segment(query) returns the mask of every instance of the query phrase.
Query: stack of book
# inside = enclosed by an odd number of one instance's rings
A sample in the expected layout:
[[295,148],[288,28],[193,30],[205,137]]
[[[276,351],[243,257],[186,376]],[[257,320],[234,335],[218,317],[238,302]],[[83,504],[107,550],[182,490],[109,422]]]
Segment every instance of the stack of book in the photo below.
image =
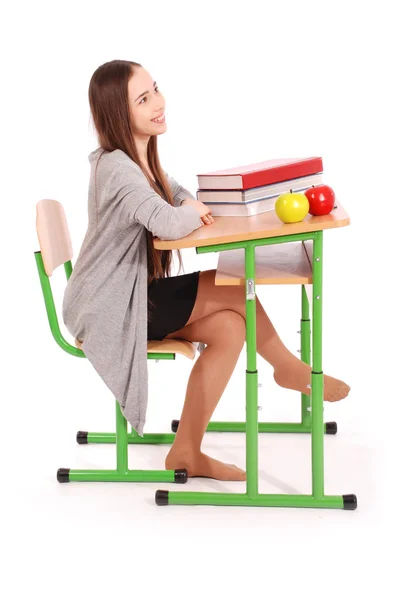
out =
[[274,210],[277,198],[282,194],[289,192],[303,192],[315,185],[322,185],[323,165],[321,157],[310,157],[308,158],[276,159],[207,173],[197,174],[198,181],[197,200],[210,207],[210,211],[213,216],[252,216]]

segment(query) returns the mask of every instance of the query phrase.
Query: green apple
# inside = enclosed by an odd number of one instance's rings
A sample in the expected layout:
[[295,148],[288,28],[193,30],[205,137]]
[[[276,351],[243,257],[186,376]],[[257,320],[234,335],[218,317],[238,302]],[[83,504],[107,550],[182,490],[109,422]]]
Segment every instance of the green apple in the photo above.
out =
[[309,212],[309,203],[308,199],[304,193],[300,192],[293,193],[291,188],[289,193],[281,194],[277,199],[275,205],[275,211],[279,219],[284,223],[294,223],[302,221]]

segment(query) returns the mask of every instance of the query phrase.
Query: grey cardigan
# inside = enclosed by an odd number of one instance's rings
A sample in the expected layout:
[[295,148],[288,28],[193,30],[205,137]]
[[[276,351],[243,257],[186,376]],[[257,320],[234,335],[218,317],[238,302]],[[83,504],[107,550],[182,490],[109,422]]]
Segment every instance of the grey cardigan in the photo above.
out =
[[153,190],[141,169],[127,154],[120,150],[104,153],[98,162],[95,187],[94,174],[97,161],[103,150],[98,148],[88,156],[91,168],[88,196],[88,228],[64,293],[62,312],[63,321],[71,335],[83,341],[82,349],[88,359],[120,404],[123,415],[142,438],[146,416],[148,393],[147,342],[147,247],[145,227],[162,240],[173,240],[182,238],[203,225],[198,212],[190,205],[179,206],[187,197],[195,199],[193,195],[165,172],[174,196],[174,207],[169,204]]

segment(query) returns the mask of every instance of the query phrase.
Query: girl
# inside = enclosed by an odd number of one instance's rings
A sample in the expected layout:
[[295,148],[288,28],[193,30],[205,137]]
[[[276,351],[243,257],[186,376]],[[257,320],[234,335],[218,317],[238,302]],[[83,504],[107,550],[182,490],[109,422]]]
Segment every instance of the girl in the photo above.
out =
[[[176,338],[205,343],[206,347],[195,363],[189,379],[184,406],[175,440],[165,459],[165,469],[187,469],[189,476],[201,476],[224,480],[245,480],[246,472],[234,465],[223,463],[201,452],[202,439],[210,419],[234,369],[245,341],[245,300],[243,287],[214,286],[216,269],[170,277],[172,251],[155,251],[152,240],[154,234],[161,239],[180,239],[201,226],[212,226],[213,218],[207,206],[197,200],[161,168],[157,147],[157,137],[166,131],[165,99],[148,71],[137,62],[114,60],[100,66],[92,76],[89,89],[90,106],[100,147],[89,155],[92,168],[89,192],[89,225],[82,247],[66,289],[63,306],[64,321],[71,333],[81,340],[83,351],[120,402],[123,415],[142,436],[147,398],[147,340]],[[257,297],[257,353],[273,366],[275,382],[280,386],[308,394],[311,368],[291,353],[283,344]],[[350,387],[339,379],[324,376],[324,400],[336,401],[348,396]],[[182,268],[181,254],[178,250],[179,263]]]

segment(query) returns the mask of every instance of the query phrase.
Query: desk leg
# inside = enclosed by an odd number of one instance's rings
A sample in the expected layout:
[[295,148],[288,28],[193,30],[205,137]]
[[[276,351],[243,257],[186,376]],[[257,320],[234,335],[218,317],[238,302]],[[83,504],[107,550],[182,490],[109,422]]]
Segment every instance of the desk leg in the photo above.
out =
[[[301,286],[302,300],[302,310],[301,327],[300,331],[301,335],[301,360],[309,366],[311,363],[311,341],[310,339],[311,331],[310,310],[308,296],[304,285]],[[311,397],[307,394],[301,393],[302,413],[302,425],[305,429],[309,429],[311,425],[311,416],[310,412],[311,408]]]
[[312,307],[312,363],[311,386],[312,421],[311,443],[312,445],[312,494],[315,499],[324,498],[324,434],[323,411],[323,387],[324,377],[322,367],[322,303],[323,299],[322,294],[323,272],[323,231],[318,231],[315,235],[313,243],[313,284]]
[[322,298],[323,234],[320,230],[311,234],[313,241],[313,266],[312,336],[313,350],[312,354],[311,399],[312,410],[311,419],[312,467],[312,494],[259,494],[258,489],[258,384],[256,338],[255,250],[255,244],[253,240],[246,243],[245,248],[246,337],[247,364],[246,375],[246,421],[245,425],[246,441],[246,493],[177,492],[166,490],[157,490],[155,496],[156,504],[163,506],[169,504],[191,504],[241,506],[266,506],[328,508],[342,508],[353,511],[358,506],[355,494],[324,496],[323,452],[324,446],[323,401],[322,342]]
[[258,494],[258,386],[257,360],[256,327],[256,301],[255,278],[255,246],[252,244],[248,244],[245,249],[245,293],[246,315],[246,346],[247,358],[246,381],[246,461],[247,483],[247,494],[248,498],[256,498]]

